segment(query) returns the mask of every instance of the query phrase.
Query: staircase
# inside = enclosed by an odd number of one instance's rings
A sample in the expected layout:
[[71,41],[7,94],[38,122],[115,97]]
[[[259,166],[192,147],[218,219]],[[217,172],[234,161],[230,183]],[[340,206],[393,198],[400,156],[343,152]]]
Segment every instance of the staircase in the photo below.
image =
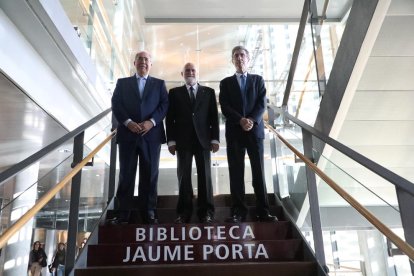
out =
[[[95,275],[106,276],[119,274],[123,276],[136,275],[186,275],[197,276],[212,275],[216,276],[225,275],[256,275],[301,276],[324,275],[295,227],[289,222],[284,219],[282,207],[276,207],[274,196],[268,195],[272,205],[271,212],[279,218],[279,223],[254,222],[254,195],[246,195],[246,202],[250,206],[247,222],[239,224],[224,223],[225,219],[229,216],[230,196],[226,195],[215,196],[215,224],[199,224],[194,216],[191,224],[174,224],[177,196],[160,196],[158,203],[158,215],[160,224],[154,225],[141,225],[137,210],[131,212],[130,223],[125,225],[100,225],[97,244],[88,246],[86,267],[76,269],[74,276]],[[113,211],[108,211],[107,218],[117,214]]]

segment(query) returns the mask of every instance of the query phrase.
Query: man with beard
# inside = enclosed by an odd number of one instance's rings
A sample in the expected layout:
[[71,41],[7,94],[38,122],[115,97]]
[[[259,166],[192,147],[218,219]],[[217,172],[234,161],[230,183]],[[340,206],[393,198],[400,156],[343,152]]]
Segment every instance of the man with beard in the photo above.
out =
[[181,74],[184,77],[185,85],[171,89],[169,92],[169,107],[166,119],[166,124],[168,148],[171,154],[177,154],[177,172],[179,188],[179,197],[177,207],[178,218],[174,221],[177,223],[187,223],[191,220],[193,206],[192,202],[193,198],[193,193],[191,177],[192,171],[192,160],[194,155],[197,169],[197,182],[198,186],[197,207],[197,215],[200,221],[204,223],[213,223],[214,213],[213,192],[211,174],[211,162],[210,151],[217,152],[219,148],[219,134],[218,113],[215,93],[214,89],[201,85],[197,83],[195,66],[191,63],[186,63]]

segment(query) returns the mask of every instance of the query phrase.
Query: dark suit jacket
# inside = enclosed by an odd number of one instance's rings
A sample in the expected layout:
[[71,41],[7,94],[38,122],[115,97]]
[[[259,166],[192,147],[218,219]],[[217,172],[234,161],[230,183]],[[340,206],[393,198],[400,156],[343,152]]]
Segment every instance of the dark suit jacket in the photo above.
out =
[[115,117],[119,123],[117,129],[117,142],[130,141],[134,141],[139,136],[136,134],[131,132],[123,123],[128,119],[138,123],[153,118],[157,124],[148,133],[143,136],[144,139],[149,142],[160,143],[165,143],[166,140],[163,120],[166,115],[168,107],[168,96],[165,83],[163,80],[148,76],[144,90],[142,100],[139,94],[137,79],[135,75],[130,77],[118,79],[112,99],[112,110]]
[[243,107],[243,103],[241,91],[237,79],[236,75],[231,76],[224,79],[220,82],[220,89],[219,100],[222,112],[226,119],[226,139],[236,139],[245,133],[239,123],[242,117],[254,119],[254,128],[250,131],[258,138],[264,139],[264,129],[263,116],[266,106],[266,90],[263,79],[261,76],[254,74],[247,74],[246,83],[246,94],[245,96],[246,100]]
[[174,88],[169,91],[169,107],[166,119],[167,137],[167,141],[175,141],[176,143],[177,150],[182,149],[190,148],[192,144],[191,127],[193,124],[197,136],[200,143],[204,149],[209,150],[212,139],[219,141],[219,129],[217,105],[215,94],[215,91],[211,88],[199,85],[196,97],[196,103],[193,113],[191,103],[188,91],[185,85],[183,86]]

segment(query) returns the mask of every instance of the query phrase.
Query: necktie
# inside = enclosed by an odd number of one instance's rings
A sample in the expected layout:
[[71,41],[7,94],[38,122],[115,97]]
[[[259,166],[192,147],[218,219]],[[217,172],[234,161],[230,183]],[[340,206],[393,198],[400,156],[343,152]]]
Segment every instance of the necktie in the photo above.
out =
[[194,89],[191,85],[190,87],[190,98],[193,109],[194,108],[196,100],[194,93]]
[[146,79],[142,77],[140,77],[139,80],[139,90],[140,96],[142,99],[144,90]]
[[243,109],[243,115],[245,115],[246,103],[246,90],[245,92],[246,84],[246,77],[244,75],[240,75],[240,86],[242,99]]
[[240,86],[242,93],[245,93],[246,79],[247,78],[243,75],[241,75],[240,78]]

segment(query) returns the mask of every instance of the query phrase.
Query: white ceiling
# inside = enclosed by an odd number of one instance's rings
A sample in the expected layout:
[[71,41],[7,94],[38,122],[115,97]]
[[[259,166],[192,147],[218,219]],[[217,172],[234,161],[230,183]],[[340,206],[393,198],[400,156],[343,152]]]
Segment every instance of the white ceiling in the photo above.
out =
[[[218,82],[226,76],[234,73],[234,68],[231,62],[231,49],[237,45],[244,44],[248,30],[248,25],[259,24],[298,24],[302,12],[304,1],[300,0],[285,1],[281,0],[259,0],[253,2],[248,0],[234,1],[236,0],[226,1],[212,0],[208,1],[198,0],[181,0],[177,1],[155,0],[150,1],[136,0],[138,6],[142,37],[141,46],[153,54],[153,66],[151,74],[166,80],[169,87],[179,84],[182,79],[180,72],[185,62],[194,62],[198,68],[200,82],[215,88],[218,92]],[[341,0],[328,6],[327,17],[330,21],[341,21],[346,14],[350,0]]]

